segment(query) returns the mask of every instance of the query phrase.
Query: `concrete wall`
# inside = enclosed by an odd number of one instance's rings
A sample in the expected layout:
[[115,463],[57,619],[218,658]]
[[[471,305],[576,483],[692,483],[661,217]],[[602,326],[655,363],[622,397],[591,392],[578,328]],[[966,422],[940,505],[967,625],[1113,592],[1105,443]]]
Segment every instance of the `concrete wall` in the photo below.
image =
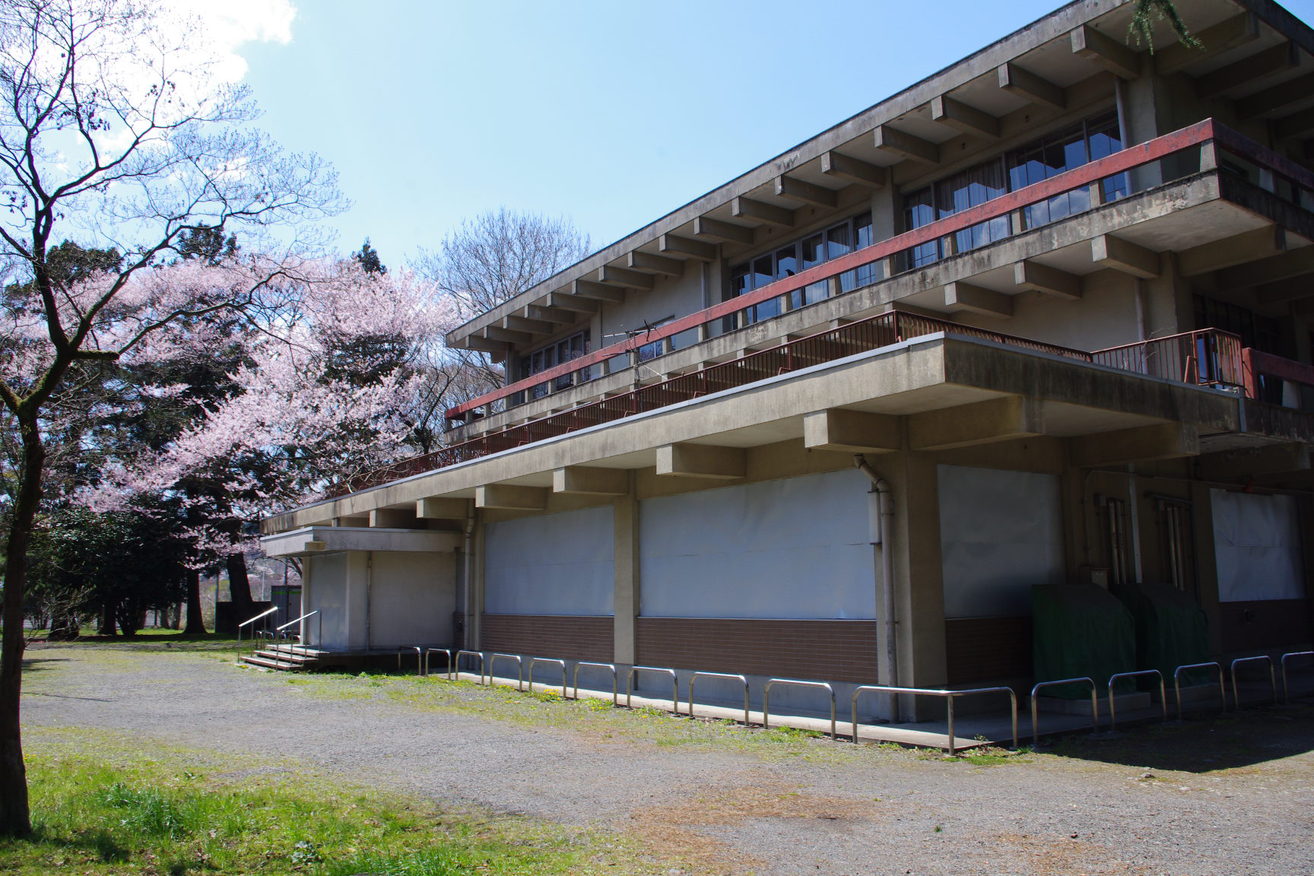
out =
[[488,524],[484,545],[484,613],[489,614],[610,616],[612,612],[614,569],[612,508],[608,506],[591,508]]
[[319,620],[308,627],[308,642],[317,647],[332,649],[346,649],[348,641],[348,623],[346,607],[347,586],[345,553],[306,558],[303,579],[303,611],[320,611]]
[[419,645],[451,645],[453,641],[453,613],[456,607],[455,582],[455,556],[451,553],[397,553],[375,552],[372,556],[372,578],[370,598],[370,647],[375,649]]

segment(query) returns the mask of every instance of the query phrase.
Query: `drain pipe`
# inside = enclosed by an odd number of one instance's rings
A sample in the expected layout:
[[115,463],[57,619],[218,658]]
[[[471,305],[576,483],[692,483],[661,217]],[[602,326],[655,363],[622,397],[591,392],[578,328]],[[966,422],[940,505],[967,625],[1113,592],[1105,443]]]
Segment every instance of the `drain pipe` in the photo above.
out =
[[[870,479],[872,486],[868,493],[870,506],[869,518],[871,522],[871,544],[879,545],[881,562],[880,575],[880,602],[886,630],[885,667],[886,678],[882,682],[892,686],[898,685],[898,652],[896,634],[896,605],[894,587],[893,554],[889,542],[892,534],[894,512],[890,485],[867,462],[862,454],[854,454],[854,465]],[[894,723],[899,721],[899,703],[897,695],[891,695],[889,701],[890,721]]]
[[475,524],[475,513],[472,506],[463,524],[463,598],[465,619],[463,627],[463,640],[460,647],[467,649],[471,646],[471,638],[472,608],[471,604],[472,588],[471,584],[472,566],[472,536]]

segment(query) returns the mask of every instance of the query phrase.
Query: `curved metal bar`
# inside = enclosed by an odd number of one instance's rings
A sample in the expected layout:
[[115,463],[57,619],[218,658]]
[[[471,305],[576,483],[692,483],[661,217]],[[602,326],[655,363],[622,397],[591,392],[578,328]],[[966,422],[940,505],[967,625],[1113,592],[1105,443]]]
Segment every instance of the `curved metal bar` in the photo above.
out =
[[568,675],[565,660],[553,658],[531,657],[528,670],[528,681],[530,693],[533,691],[533,677],[535,665],[539,663],[549,663],[557,665],[561,668],[562,676],[562,680],[561,685],[563,698],[567,697],[567,685]]
[[989,693],[1008,693],[1010,700],[1013,747],[1018,748],[1018,706],[1016,692],[1008,687],[1001,686],[960,690],[915,688],[881,685],[861,685],[854,689],[851,698],[852,739],[856,745],[858,740],[857,704],[861,694],[869,692],[931,696],[941,697],[947,700],[947,725],[948,751],[951,756],[956,752],[954,701],[957,697]]
[[416,672],[417,676],[425,675],[423,663],[423,649],[419,646],[404,646],[398,649],[397,656],[397,667],[399,671],[402,669],[402,656],[412,651],[416,652],[417,662],[417,668]]
[[1181,692],[1181,678],[1184,671],[1213,668],[1217,670],[1221,709],[1225,711],[1227,707],[1227,701],[1223,667],[1217,662],[1210,661],[1200,663],[1177,666],[1173,674],[1179,722],[1183,717],[1183,704]]
[[833,688],[829,683],[823,682],[776,678],[771,678],[765,683],[763,695],[763,728],[769,728],[769,695],[771,687],[778,684],[783,685],[812,687],[824,689],[830,694],[830,734],[832,739],[837,738],[836,727],[836,700]]
[[277,611],[277,606],[274,606],[244,621],[237,624],[237,640],[240,644],[242,628],[268,615]]
[[1289,658],[1306,657],[1314,657],[1314,651],[1285,652],[1280,659],[1284,702],[1290,703],[1287,662]]
[[581,667],[589,667],[609,669],[611,674],[613,692],[613,706],[618,706],[618,691],[617,670],[615,664],[611,663],[580,661],[575,664],[573,672],[573,684],[575,691],[575,698],[579,699],[579,683],[578,678]]
[[1114,691],[1114,685],[1118,680],[1152,676],[1157,677],[1159,681],[1163,719],[1167,720],[1168,714],[1165,685],[1163,675],[1158,669],[1148,669],[1129,672],[1117,673],[1110,676],[1107,685],[1110,716],[1110,730],[1116,729],[1116,709]]
[[627,699],[626,704],[627,708],[631,708],[632,695],[634,687],[634,681],[637,674],[642,671],[668,674],[672,680],[673,688],[672,700],[674,713],[679,715],[678,679],[674,670],[668,668],[641,666],[637,665],[631,667],[627,676]]
[[451,649],[445,648],[431,647],[424,650],[424,673],[427,677],[430,673],[430,655],[435,652],[442,653],[446,656],[447,664],[447,673],[450,681],[452,676],[453,660],[453,654]]
[[479,658],[479,683],[484,684],[484,673],[486,661],[483,653],[479,651],[462,649],[457,651],[455,655],[455,660],[449,668],[449,680],[456,680],[459,675],[459,664],[462,656],[467,655]]
[[1047,687],[1053,687],[1070,684],[1082,683],[1090,685],[1090,690],[1092,731],[1097,730],[1099,720],[1097,686],[1093,679],[1089,677],[1075,677],[1037,683],[1031,690],[1030,697],[1033,743],[1038,741],[1038,729],[1039,717],[1037,695],[1040,690]]
[[523,665],[521,655],[494,652],[488,659],[487,665],[488,669],[488,684],[492,685],[496,664],[499,659],[508,660],[514,660],[517,666],[517,690],[522,692],[524,679],[523,676]]
[[1239,689],[1237,683],[1237,667],[1241,664],[1256,662],[1263,662],[1267,664],[1274,703],[1278,702],[1276,679],[1274,673],[1273,660],[1267,655],[1258,655],[1256,656],[1237,658],[1231,662],[1230,671],[1233,691],[1234,707],[1240,709]]
[[750,721],[750,703],[749,684],[747,678],[741,674],[699,671],[695,671],[690,677],[688,691],[689,716],[693,718],[695,684],[698,677],[731,679],[740,681],[743,686],[744,708],[744,716],[743,723],[747,725]]

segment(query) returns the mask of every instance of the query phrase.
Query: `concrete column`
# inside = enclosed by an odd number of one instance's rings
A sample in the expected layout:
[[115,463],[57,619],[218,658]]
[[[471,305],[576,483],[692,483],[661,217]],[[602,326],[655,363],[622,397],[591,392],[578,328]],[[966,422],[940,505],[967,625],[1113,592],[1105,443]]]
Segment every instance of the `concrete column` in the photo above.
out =
[[485,598],[485,580],[486,522],[478,521],[473,532],[472,543],[470,604],[467,608],[467,626],[466,647],[472,650],[481,650],[483,645],[482,638],[482,617]]
[[1198,600],[1207,615],[1211,650],[1215,655],[1222,652],[1221,618],[1211,496],[1209,484],[1193,480],[1191,488],[1193,540],[1195,551],[1195,572],[1198,583]]
[[[899,676],[897,684],[905,686],[941,687],[947,678],[937,468],[934,458],[927,454],[911,452],[900,454],[899,464],[882,468],[895,490],[895,582],[898,611]],[[929,714],[932,705],[924,699],[912,703],[906,697],[901,709],[904,720]]]
[[368,648],[368,633],[369,615],[368,592],[370,569],[370,554],[365,551],[348,551],[346,557],[346,565],[344,595],[344,610],[346,630],[346,645],[349,650],[364,650]]
[[633,665],[636,661],[636,618],[639,612],[639,507],[634,488],[634,472],[630,476],[629,494],[614,501],[614,563],[615,569],[613,603],[614,621],[613,662]]

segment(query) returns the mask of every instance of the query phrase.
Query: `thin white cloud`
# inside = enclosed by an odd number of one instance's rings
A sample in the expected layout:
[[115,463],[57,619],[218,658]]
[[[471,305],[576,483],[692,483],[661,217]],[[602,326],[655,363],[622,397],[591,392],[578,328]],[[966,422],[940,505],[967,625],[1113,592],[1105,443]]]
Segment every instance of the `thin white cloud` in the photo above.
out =
[[264,42],[287,44],[292,40],[292,24],[297,11],[290,0],[225,0],[221,4],[210,0],[161,0],[162,8],[167,10],[178,28],[188,28],[197,24],[204,36],[200,43],[213,65],[210,70],[216,80],[234,84],[246,76],[248,65],[238,50],[247,43]]

